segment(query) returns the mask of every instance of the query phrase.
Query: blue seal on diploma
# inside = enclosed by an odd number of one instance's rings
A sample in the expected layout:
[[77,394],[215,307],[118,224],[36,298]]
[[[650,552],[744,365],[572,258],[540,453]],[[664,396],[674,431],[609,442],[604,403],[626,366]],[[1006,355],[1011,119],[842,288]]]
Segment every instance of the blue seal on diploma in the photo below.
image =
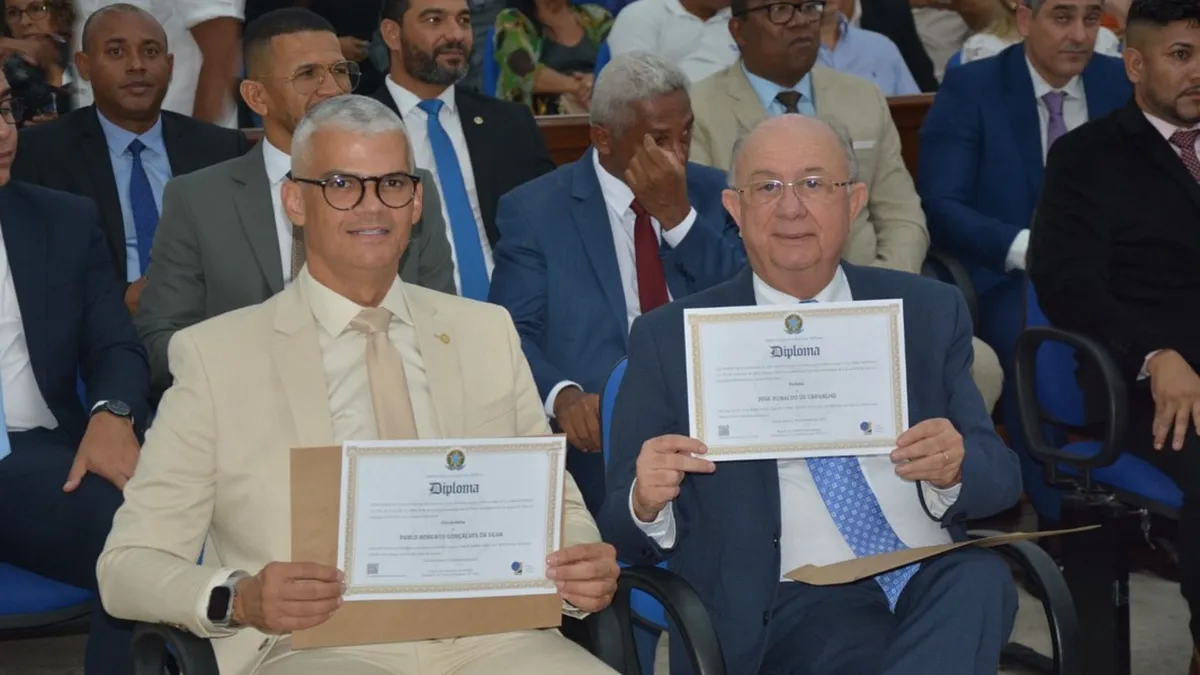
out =
[[784,327],[787,334],[800,334],[803,330],[803,320],[801,316],[797,314],[790,314],[784,318]]
[[860,428],[864,435],[871,435],[873,430],[871,422],[866,421],[860,422]]
[[511,564],[511,568],[514,575],[518,576],[522,575],[523,571],[523,565],[520,561],[516,561]]
[[457,471],[463,469],[465,465],[465,455],[460,449],[454,449],[447,454],[446,461],[446,468],[451,471]]

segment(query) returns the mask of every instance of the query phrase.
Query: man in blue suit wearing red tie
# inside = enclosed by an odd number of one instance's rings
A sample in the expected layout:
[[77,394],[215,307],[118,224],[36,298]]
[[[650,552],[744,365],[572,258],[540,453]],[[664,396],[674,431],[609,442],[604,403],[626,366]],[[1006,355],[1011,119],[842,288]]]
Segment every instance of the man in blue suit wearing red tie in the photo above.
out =
[[1023,295],[1028,228],[1041,192],[1045,159],[1050,145],[1066,132],[1123,106],[1132,94],[1121,60],[1092,53],[1103,13],[1101,0],[1024,0],[1017,11],[1018,26],[1025,40],[995,56],[949,70],[921,129],[917,186],[926,215],[933,245],[959,258],[969,268],[980,302],[980,337],[995,349],[1006,371],[1011,370],[1016,338],[1023,326]]
[[735,225],[721,204],[722,172],[687,162],[694,118],[687,91],[688,79],[677,67],[645,51],[614,57],[596,82],[591,109],[593,146],[582,159],[517,188],[501,199],[496,219],[499,232],[489,300],[510,309],[547,412],[569,439],[568,465],[593,513],[605,497],[600,435],[598,393],[614,364],[625,356],[629,326],[636,317],[668,302],[728,280],[745,266],[745,255]]

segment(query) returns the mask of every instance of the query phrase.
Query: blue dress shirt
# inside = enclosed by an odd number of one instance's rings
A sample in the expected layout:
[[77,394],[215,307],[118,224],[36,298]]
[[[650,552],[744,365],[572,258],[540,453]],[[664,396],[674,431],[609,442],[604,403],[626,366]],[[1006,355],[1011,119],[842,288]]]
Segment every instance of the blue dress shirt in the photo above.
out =
[[161,214],[163,193],[166,183],[173,177],[164,141],[161,115],[151,129],[139,136],[117,126],[108,120],[97,109],[97,115],[106,140],[120,203],[125,234],[127,281],[132,282],[141,277],[144,272],[140,267],[137,238],[130,196],[130,187],[133,159],[128,147],[136,137],[147,147],[142,153],[142,160],[158,209]]
[[906,64],[897,46],[885,35],[857,27],[850,23],[843,14],[839,16],[840,38],[832,51],[822,44],[819,49],[817,63],[822,66],[859,77],[875,83],[886,96],[918,94],[920,90]]
[[783,87],[753,74],[748,71],[743,62],[741,66],[753,90],[758,97],[769,117],[779,116],[785,113],[785,106],[775,99],[779,92],[790,89],[799,92],[801,97],[797,105],[800,114],[812,117],[816,117],[816,111],[812,83],[811,72],[806,74],[794,87]]

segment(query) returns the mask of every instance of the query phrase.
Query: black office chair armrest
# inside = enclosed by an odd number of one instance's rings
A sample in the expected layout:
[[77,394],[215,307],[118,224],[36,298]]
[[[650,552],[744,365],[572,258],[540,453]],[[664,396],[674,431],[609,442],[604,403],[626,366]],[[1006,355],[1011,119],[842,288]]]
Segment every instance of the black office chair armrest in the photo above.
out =
[[[1081,675],[1081,665],[1079,623],[1075,605],[1062,572],[1051,556],[1043,549],[1031,541],[1016,541],[997,546],[993,550],[1019,565],[1032,585],[1038,590],[1050,630],[1056,675]],[[972,530],[967,535],[973,539],[978,539],[1001,534],[1001,532],[988,530]]]
[[132,649],[134,666],[133,675],[163,675],[168,659],[173,660],[178,667],[180,675],[219,675],[217,661],[209,641],[168,625],[162,624],[138,623],[134,629],[132,641]]
[[977,331],[979,319],[979,307],[978,296],[969,273],[963,264],[951,255],[937,249],[930,248],[922,266],[922,275],[940,280],[958,287],[965,299],[972,321],[972,325]]
[[[1048,326],[1026,328],[1019,336],[1016,347],[1014,380],[1017,394],[1021,432],[1030,454],[1046,465],[1049,476],[1053,477],[1056,463],[1065,463],[1079,468],[1083,475],[1085,489],[1092,489],[1090,469],[1111,465],[1121,453],[1126,429],[1127,389],[1119,368],[1103,346],[1095,340],[1080,334]],[[1091,364],[1099,372],[1106,400],[1106,417],[1100,451],[1092,457],[1080,457],[1062,452],[1046,435],[1045,423],[1065,425],[1061,420],[1048,419],[1044,414],[1038,394],[1037,375],[1037,355],[1041,346],[1048,342],[1060,342],[1073,348],[1081,365]]]
[[[726,675],[724,660],[717,635],[710,616],[700,597],[688,583],[670,571],[651,566],[634,566],[622,569],[618,582],[618,591],[613,601],[614,617],[619,623],[620,633],[627,647],[634,645],[633,626],[633,614],[630,604],[632,590],[646,592],[661,604],[670,618],[674,630],[671,640],[681,640],[692,664],[695,675]],[[641,675],[636,650],[626,647],[624,667],[617,669],[627,675]]]

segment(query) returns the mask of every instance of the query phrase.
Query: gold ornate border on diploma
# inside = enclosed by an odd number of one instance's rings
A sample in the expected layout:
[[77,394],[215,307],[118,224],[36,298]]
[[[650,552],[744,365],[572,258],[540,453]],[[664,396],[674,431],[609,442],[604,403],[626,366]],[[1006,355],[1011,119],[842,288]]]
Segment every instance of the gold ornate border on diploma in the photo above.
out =
[[693,400],[697,402],[693,415],[698,441],[707,442],[703,398],[704,386],[701,359],[701,325],[752,320],[784,320],[788,315],[797,314],[804,318],[822,316],[871,315],[886,314],[888,318],[893,394],[896,405],[893,411],[893,428],[897,430],[897,435],[886,438],[874,437],[860,441],[837,443],[809,443],[763,444],[710,448],[709,455],[714,456],[849,449],[893,447],[905,421],[902,408],[900,404],[903,384],[899,368],[900,358],[900,325],[901,306],[896,304],[851,307],[821,308],[811,305],[791,306],[771,312],[755,312],[687,315],[687,327],[691,335],[691,355],[693,378]]
[[442,457],[456,449],[472,454],[487,453],[544,452],[550,455],[550,460],[545,537],[547,554],[558,549],[558,540],[555,534],[555,518],[561,509],[561,493],[557,485],[558,464],[562,459],[562,453],[544,443],[519,443],[475,446],[460,443],[434,446],[412,447],[393,446],[373,447],[348,447],[349,454],[347,507],[345,516],[346,546],[342,568],[347,576],[347,595],[474,592],[507,589],[554,589],[554,582],[547,578],[526,577],[519,581],[466,584],[422,584],[388,585],[354,587],[351,576],[354,570],[355,530],[357,461],[359,457],[389,455],[436,455]]

